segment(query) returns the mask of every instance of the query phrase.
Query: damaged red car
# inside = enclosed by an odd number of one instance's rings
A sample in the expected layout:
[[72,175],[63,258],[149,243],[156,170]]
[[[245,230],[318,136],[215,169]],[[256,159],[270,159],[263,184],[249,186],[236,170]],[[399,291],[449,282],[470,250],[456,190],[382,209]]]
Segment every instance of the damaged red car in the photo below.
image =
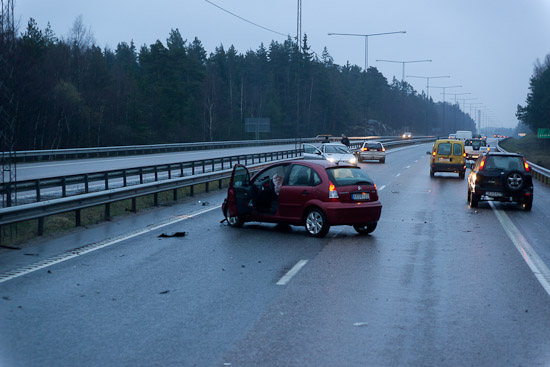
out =
[[257,222],[280,223],[299,226],[304,226],[308,235],[315,237],[324,237],[333,225],[351,225],[359,234],[367,234],[374,231],[381,214],[382,205],[379,200],[376,186],[372,179],[359,167],[347,164],[335,164],[328,161],[312,161],[300,160],[276,163],[261,170],[251,178],[248,170],[245,166],[238,164],[234,166],[227,196],[222,207],[223,213],[231,227],[240,227],[247,222]]

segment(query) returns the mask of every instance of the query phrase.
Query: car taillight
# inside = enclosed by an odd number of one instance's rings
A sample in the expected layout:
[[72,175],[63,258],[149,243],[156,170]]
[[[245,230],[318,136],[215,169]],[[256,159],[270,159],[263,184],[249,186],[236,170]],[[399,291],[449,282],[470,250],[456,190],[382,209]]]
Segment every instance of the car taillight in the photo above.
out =
[[329,181],[329,201],[339,201],[339,196],[334,184],[333,183]]
[[381,148],[383,149],[380,151],[385,152],[385,148]]
[[523,160],[526,173],[527,172],[529,172],[529,166],[526,160],[525,159],[524,157]]
[[361,148],[361,151],[368,151],[368,148]]
[[487,156],[483,157],[481,163],[480,161],[479,171],[483,170],[485,163],[486,157]]
[[435,156],[436,155],[436,151],[435,150],[432,152],[432,156]]

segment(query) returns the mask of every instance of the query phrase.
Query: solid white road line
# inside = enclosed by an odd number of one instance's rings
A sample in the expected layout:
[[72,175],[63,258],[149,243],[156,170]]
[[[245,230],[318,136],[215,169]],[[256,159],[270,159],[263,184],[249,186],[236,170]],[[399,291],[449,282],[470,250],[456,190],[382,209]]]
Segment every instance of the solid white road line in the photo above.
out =
[[280,279],[276,284],[279,285],[286,285],[292,278],[294,276],[308,263],[308,260],[300,260],[297,264]]
[[167,226],[189,219],[213,210],[219,209],[221,205],[213,207],[188,215],[183,215],[175,217],[162,223],[150,226],[144,229],[117,237],[94,243],[75,249],[67,251],[59,255],[15,270],[0,274],[0,283],[16,278],[67,260],[89,253],[144,234],[158,229]]
[[518,229],[513,223],[505,212],[496,208],[493,202],[489,201],[489,204],[495,213],[499,221],[509,237],[512,241],[522,257],[536,277],[547,293],[550,296],[550,270],[534,250]]

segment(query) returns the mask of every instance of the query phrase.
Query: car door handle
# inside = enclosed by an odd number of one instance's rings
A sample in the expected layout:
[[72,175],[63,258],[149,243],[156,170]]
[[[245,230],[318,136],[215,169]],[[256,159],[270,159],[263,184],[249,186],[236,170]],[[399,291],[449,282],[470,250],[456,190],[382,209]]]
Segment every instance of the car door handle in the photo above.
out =
[[301,194],[304,195],[306,195],[310,193],[306,190],[303,190]]

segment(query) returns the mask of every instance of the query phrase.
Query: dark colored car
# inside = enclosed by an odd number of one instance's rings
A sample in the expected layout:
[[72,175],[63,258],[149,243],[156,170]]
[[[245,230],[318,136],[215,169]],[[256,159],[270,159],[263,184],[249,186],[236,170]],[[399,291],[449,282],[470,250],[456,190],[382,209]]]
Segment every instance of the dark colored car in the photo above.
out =
[[222,206],[223,213],[231,227],[240,227],[246,222],[250,221],[304,225],[309,236],[324,237],[332,225],[352,225],[358,233],[365,234],[374,231],[381,214],[382,205],[379,200],[375,183],[361,168],[347,164],[335,164],[325,160],[311,161],[306,160],[275,163],[257,173],[251,179],[248,169],[242,165],[235,165],[228,190],[228,195]]
[[533,195],[533,184],[528,163],[521,154],[511,153],[503,153],[489,152],[477,160],[468,177],[468,201],[472,207],[477,207],[480,200],[488,200],[507,202],[515,202],[523,206],[524,209],[528,211],[532,209]]

